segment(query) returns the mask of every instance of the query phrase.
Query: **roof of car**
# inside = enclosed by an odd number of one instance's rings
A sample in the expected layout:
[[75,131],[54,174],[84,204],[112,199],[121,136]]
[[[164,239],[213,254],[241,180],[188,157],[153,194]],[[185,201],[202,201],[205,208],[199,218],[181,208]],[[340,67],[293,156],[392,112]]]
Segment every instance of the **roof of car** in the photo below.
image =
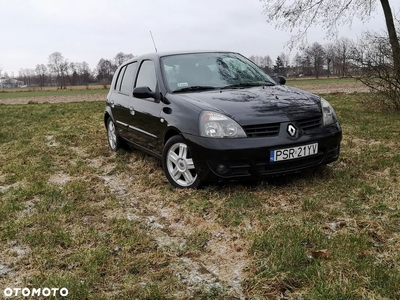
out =
[[156,55],[160,57],[172,55],[186,54],[201,53],[232,53],[232,51],[224,51],[218,50],[220,51],[212,50],[185,50],[183,51],[168,51],[151,53],[151,54]]
[[137,56],[130,60],[131,61],[139,60],[145,58],[157,58],[174,55],[188,54],[203,53],[236,53],[231,51],[211,50],[187,50],[185,51],[169,51],[157,52],[149,53]]

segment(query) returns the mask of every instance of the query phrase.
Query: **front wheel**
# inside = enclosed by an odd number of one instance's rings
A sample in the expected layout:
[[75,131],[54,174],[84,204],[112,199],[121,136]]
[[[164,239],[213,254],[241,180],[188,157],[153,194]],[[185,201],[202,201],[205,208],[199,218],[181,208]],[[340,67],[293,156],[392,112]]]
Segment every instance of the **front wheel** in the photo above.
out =
[[122,145],[122,141],[120,137],[118,135],[116,131],[116,128],[114,123],[111,118],[108,118],[107,121],[107,132],[109,148],[113,151],[117,151],[121,146]]
[[201,181],[199,177],[196,172],[195,166],[192,158],[190,150],[185,140],[182,136],[177,135],[169,139],[165,145],[163,152],[163,168],[166,176],[169,182],[174,186],[178,188],[199,188]]

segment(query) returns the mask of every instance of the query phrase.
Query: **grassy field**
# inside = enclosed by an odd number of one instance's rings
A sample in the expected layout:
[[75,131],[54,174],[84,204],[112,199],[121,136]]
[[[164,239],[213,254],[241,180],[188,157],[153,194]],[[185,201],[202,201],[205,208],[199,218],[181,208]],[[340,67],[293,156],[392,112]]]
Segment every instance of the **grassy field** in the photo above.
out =
[[0,152],[0,294],[7,288],[68,288],[70,299],[216,299],[400,299],[400,116],[370,111],[360,104],[363,94],[341,95],[324,95],[335,107],[343,126],[344,136],[340,160],[329,166],[295,175],[257,183],[231,183],[212,185],[200,190],[177,190],[170,187],[157,160],[134,150],[113,153],[108,150],[103,119],[104,102],[53,103],[24,105],[0,105]]
[[70,86],[65,89],[60,89],[56,87],[45,87],[41,89],[40,87],[32,88],[6,89],[0,89],[0,99],[15,98],[32,97],[55,96],[67,95],[68,96],[94,94],[104,94],[108,93],[108,89],[104,89],[104,87],[99,85],[92,86]]
[[[36,87],[21,88],[9,89],[0,89],[0,100],[4,99],[15,98],[33,97],[54,96],[70,96],[94,94],[108,94],[108,88],[106,89],[101,85],[91,85],[89,86],[69,86],[65,89],[60,89],[57,87],[42,87],[44,88]],[[338,84],[355,83],[357,80],[350,78],[322,78],[318,79],[312,78],[288,78],[287,85],[292,86],[300,87],[308,85],[320,85],[322,86],[327,85]]]

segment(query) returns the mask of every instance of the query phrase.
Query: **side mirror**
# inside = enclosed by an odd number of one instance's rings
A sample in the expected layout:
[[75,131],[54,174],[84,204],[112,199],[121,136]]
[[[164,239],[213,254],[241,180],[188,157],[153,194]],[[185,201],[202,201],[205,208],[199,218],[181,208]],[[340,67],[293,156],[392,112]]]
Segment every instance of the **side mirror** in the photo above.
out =
[[281,85],[285,85],[286,83],[286,78],[282,76],[278,76],[277,79],[278,79],[278,83]]
[[151,98],[155,99],[156,97],[156,96],[155,92],[151,91],[151,89],[150,88],[146,86],[147,87],[137,87],[133,89],[133,95],[134,97],[142,99]]

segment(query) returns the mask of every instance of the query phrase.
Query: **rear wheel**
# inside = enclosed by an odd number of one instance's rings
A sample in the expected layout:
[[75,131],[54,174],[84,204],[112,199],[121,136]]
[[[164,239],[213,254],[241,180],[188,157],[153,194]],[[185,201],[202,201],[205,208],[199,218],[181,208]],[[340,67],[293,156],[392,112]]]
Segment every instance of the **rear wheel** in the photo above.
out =
[[201,181],[199,177],[196,172],[195,166],[192,158],[190,150],[185,140],[182,136],[177,135],[169,139],[165,145],[163,152],[163,168],[166,176],[169,182],[174,186],[180,188],[196,188],[200,186]]
[[113,151],[117,151],[121,146],[122,145],[122,141],[118,134],[117,134],[115,125],[111,118],[108,118],[107,123],[107,132],[109,148]]

